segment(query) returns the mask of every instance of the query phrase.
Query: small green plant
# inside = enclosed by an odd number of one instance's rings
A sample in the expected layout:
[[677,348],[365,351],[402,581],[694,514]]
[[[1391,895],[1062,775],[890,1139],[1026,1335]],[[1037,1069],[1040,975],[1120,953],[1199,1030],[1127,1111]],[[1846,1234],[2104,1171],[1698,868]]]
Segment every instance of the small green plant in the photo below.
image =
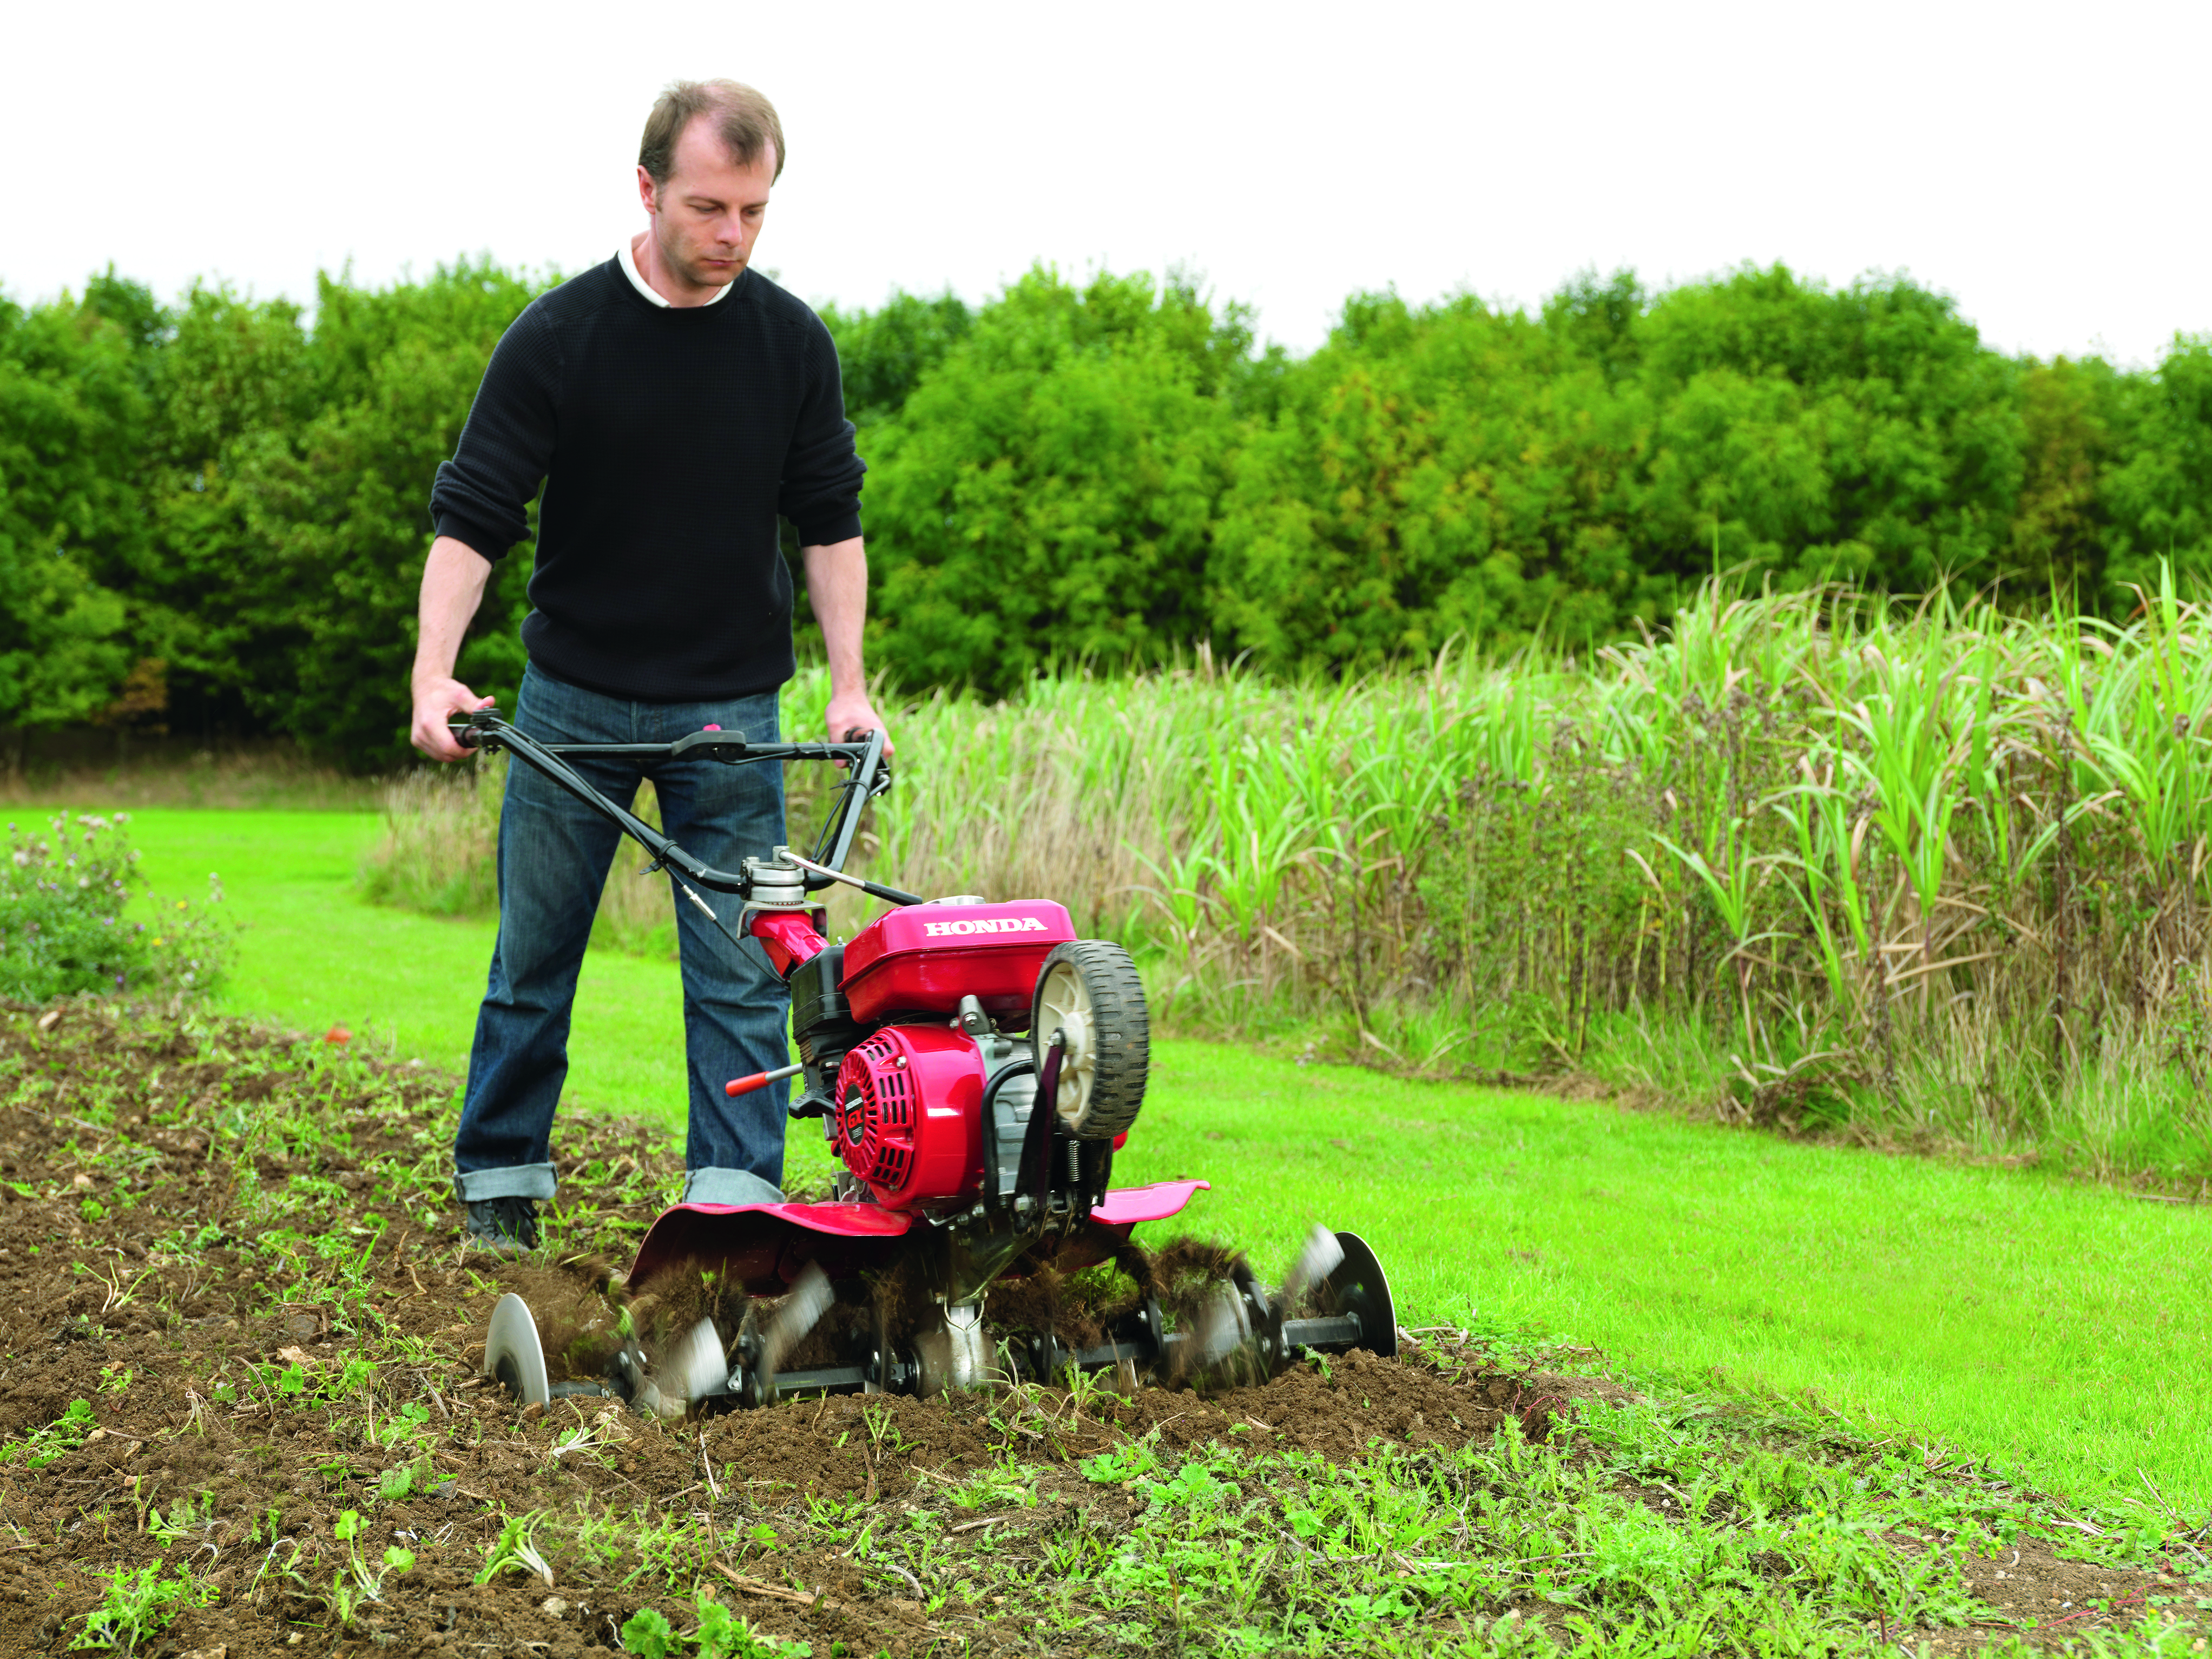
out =
[[1172,1478],[1164,1482],[1146,1482],[1143,1489],[1155,1505],[1197,1509],[1214,1506],[1230,1488],[1202,1462],[1187,1462]]
[[620,1634],[623,1646],[639,1659],[667,1659],[684,1644],[665,1616],[653,1608],[641,1608],[621,1626]]
[[335,1455],[318,1462],[314,1466],[327,1491],[334,1493],[339,1491],[356,1477],[356,1472],[349,1461],[342,1455]]
[[167,1548],[206,1524],[212,1515],[213,1498],[210,1492],[198,1499],[181,1498],[172,1501],[166,1514],[149,1507],[146,1515],[145,1529]]
[[383,1552],[380,1565],[373,1566],[362,1553],[360,1540],[366,1524],[357,1510],[346,1510],[333,1525],[333,1536],[346,1547],[346,1561],[334,1575],[328,1601],[341,1626],[351,1626],[362,1603],[381,1601],[385,1579],[410,1572],[416,1562],[414,1553],[402,1547],[389,1547]]
[[810,1659],[811,1645],[800,1641],[778,1639],[756,1630],[748,1621],[702,1593],[697,1603],[698,1627],[693,1638],[702,1659]]
[[184,1609],[210,1604],[216,1596],[212,1587],[198,1584],[182,1566],[171,1577],[164,1576],[165,1564],[158,1561],[137,1570],[118,1566],[104,1574],[108,1584],[101,1602],[83,1617],[83,1629],[71,1640],[71,1650],[108,1648],[131,1654],[143,1642],[167,1628]]
[[429,1413],[428,1406],[418,1401],[406,1402],[395,1412],[387,1415],[376,1437],[380,1443],[388,1447],[422,1437],[427,1429]]
[[1037,1502],[1034,1471],[1017,1466],[986,1470],[951,1492],[951,1502],[957,1507],[970,1510],[1010,1504],[1033,1508]]
[[387,1502],[403,1501],[428,1483],[431,1472],[428,1458],[423,1457],[415,1462],[386,1469],[378,1479],[378,1492],[380,1498]]
[[20,1457],[31,1470],[41,1468],[83,1444],[97,1424],[89,1401],[80,1399],[72,1401],[60,1418],[9,1448],[9,1461]]
[[876,1456],[902,1454],[908,1449],[898,1429],[896,1414],[888,1405],[870,1404],[864,1407],[862,1414],[872,1450]]
[[550,1566],[535,1547],[534,1536],[538,1516],[533,1513],[506,1520],[498,1539],[487,1547],[485,1565],[474,1581],[478,1585],[488,1584],[502,1572],[517,1571],[537,1576],[550,1585],[553,1577]]
[[690,1637],[678,1634],[665,1615],[651,1607],[641,1608],[623,1625],[620,1633],[624,1647],[639,1659],[671,1659],[688,1647],[696,1647],[699,1659],[810,1659],[813,1649],[807,1643],[777,1638],[757,1630],[746,1620],[702,1592],[696,1601],[696,1628]]
[[1120,1398],[1106,1379],[1107,1373],[1084,1370],[1081,1367],[1072,1364],[1066,1370],[1064,1377],[1071,1408],[1076,1415],[1099,1415],[1102,1406],[1109,1406]]
[[1134,1440],[1083,1460],[1079,1466],[1086,1479],[1099,1485],[1122,1485],[1142,1477],[1158,1467],[1158,1456],[1150,1438]]

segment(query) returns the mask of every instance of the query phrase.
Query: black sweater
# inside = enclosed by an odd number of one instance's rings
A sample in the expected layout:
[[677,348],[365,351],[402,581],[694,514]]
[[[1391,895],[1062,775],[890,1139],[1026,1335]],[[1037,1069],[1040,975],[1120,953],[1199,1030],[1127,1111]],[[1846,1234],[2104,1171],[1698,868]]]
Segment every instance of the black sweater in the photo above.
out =
[[654,307],[611,259],[540,296],[510,326],[495,349],[453,458],[440,467],[430,502],[437,529],[495,562],[528,533],[526,506],[544,480],[524,642],[532,660],[562,680],[621,696],[658,702],[702,701],[773,690],[793,674],[791,579],[779,547],[778,513],[794,521],[802,546],[838,542],[860,534],[858,500],[863,471],[842,407],[838,362],[828,330],[804,303],[750,270],[717,302],[699,307]]

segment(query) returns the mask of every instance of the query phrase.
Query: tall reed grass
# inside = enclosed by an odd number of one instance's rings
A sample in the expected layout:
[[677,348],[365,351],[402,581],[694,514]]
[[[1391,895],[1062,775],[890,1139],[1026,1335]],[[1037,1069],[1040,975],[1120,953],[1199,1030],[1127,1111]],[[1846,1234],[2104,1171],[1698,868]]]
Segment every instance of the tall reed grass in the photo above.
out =
[[[1243,1036],[1321,1036],[1373,1062],[1425,1073],[1586,1073],[1738,1117],[1998,1155],[2047,1154],[2106,1175],[2149,1172],[2168,1183],[2212,1177],[2212,616],[2164,589],[2125,624],[2009,614],[1943,593],[1908,610],[1837,592],[1736,598],[1713,586],[1662,635],[1577,659],[1530,653],[1504,664],[1447,653],[1425,670],[1338,684],[1274,685],[1210,659],[1145,678],[1042,679],[1006,704],[939,692],[897,714],[898,785],[873,813],[862,862],[913,890],[1060,898],[1085,932],[1121,938],[1139,954],[1168,1024]],[[790,688],[787,725],[807,726],[828,693],[818,672]],[[793,769],[794,826],[818,811],[826,781]],[[834,925],[849,933],[867,908],[839,896]]]

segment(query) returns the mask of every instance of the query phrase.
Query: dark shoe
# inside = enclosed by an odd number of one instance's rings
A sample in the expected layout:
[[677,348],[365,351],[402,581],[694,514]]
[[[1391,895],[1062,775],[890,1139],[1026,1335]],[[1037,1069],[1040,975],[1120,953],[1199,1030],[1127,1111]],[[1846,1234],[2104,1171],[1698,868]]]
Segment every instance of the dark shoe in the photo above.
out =
[[475,1248],[503,1256],[517,1256],[536,1248],[539,1241],[536,1200],[525,1197],[504,1196],[469,1202],[466,1206],[469,1241]]

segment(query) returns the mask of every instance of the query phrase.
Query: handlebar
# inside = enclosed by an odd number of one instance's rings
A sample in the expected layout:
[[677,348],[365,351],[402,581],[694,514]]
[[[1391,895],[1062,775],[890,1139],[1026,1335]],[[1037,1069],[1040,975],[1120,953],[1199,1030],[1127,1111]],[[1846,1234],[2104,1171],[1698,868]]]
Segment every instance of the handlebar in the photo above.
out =
[[[851,769],[852,776],[837,811],[833,845],[821,862],[805,876],[807,890],[817,890],[838,879],[856,835],[865,801],[889,788],[891,779],[881,732],[850,732],[845,743],[752,744],[736,735],[709,728],[665,744],[541,744],[491,710],[484,708],[447,722],[457,743],[465,749],[508,752],[643,846],[659,867],[672,867],[690,881],[714,891],[750,898],[752,883],[748,876],[709,866],[602,793],[569,764],[568,757],[714,760],[729,765],[793,760],[827,760]],[[870,886],[878,896],[890,898],[896,890]]]

